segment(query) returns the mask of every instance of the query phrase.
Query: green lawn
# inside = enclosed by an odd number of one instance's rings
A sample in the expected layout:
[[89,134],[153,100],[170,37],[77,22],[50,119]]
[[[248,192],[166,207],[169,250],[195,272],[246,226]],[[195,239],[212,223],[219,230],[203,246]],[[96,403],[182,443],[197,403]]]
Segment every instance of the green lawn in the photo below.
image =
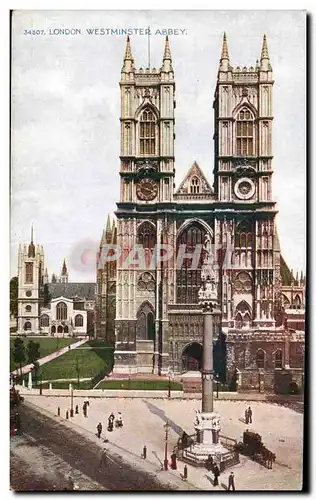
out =
[[93,381],[94,385],[102,378],[112,370],[113,362],[113,349],[82,349],[78,348],[78,349],[66,353],[62,356],[44,365],[40,368],[39,375],[44,380],[64,379],[77,378],[77,361],[78,359],[79,376],[83,378],[91,377],[97,380]]
[[[98,389],[120,389],[143,390],[168,390],[169,386],[169,381],[161,380],[163,381],[156,380],[152,381],[140,380],[105,380],[101,381],[97,388]],[[182,383],[174,382],[170,381],[170,389],[180,391],[182,390]]]
[[[30,339],[34,342],[38,342],[40,345],[40,352],[41,358],[61,348],[69,345],[77,341],[79,339],[67,338],[48,338],[30,337],[24,338],[22,337],[25,346],[26,356],[26,361],[22,364],[24,365],[28,363],[27,358],[27,345]],[[14,369],[18,368],[13,359],[14,339],[17,337],[10,337],[10,371],[14,370]]]

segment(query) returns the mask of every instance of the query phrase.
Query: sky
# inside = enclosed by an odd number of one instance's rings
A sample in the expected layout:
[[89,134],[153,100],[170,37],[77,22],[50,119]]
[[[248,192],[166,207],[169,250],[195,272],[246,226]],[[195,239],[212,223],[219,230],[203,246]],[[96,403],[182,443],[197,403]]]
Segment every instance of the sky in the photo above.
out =
[[[305,14],[300,11],[37,11],[14,11],[12,23],[11,123],[11,276],[17,275],[18,243],[29,243],[32,223],[34,227],[34,242],[43,245],[49,274],[60,273],[62,262],[66,258],[70,281],[95,281],[95,255],[108,214],[114,212],[119,199],[120,101],[119,81],[127,37],[118,34],[88,35],[86,30],[91,28],[144,30],[151,27],[150,51],[151,67],[161,67],[164,47],[164,30],[174,30],[169,35],[176,82],[176,183],[177,187],[193,162],[197,161],[209,181],[213,182],[213,101],[224,30],[227,34],[230,61],[233,66],[254,66],[261,53],[262,37],[266,33],[275,82],[273,94],[273,198],[277,203],[277,221],[282,253],[290,268],[306,270],[306,128]],[[136,32],[130,37],[136,67],[146,67],[148,59],[148,41],[146,36]],[[82,30],[80,35],[49,34],[60,28]],[[31,29],[40,34],[30,35]]]

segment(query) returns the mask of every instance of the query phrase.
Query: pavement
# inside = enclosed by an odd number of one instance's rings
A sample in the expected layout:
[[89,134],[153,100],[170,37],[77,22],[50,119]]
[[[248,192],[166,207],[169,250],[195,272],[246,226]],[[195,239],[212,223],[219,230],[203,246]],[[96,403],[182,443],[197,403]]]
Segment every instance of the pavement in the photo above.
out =
[[[21,468],[26,474],[30,492],[32,484],[45,483],[50,483],[49,491],[64,490],[70,475],[78,491],[96,490],[135,491],[163,491],[196,489],[191,484],[186,484],[170,472],[161,471],[156,465],[146,461],[142,466],[138,466],[142,461],[141,457],[120,448],[97,437],[94,432],[90,432],[70,421],[66,421],[52,415],[43,408],[39,410],[35,405],[26,402],[21,405],[20,409],[22,428],[22,435],[11,438],[11,486],[18,491],[25,491],[20,483],[17,473],[17,466],[21,460],[25,462]],[[103,454],[105,449],[105,461]],[[17,483],[18,489],[14,488]]]
[[[178,461],[178,471],[160,472],[164,457],[165,435],[164,425],[168,419],[171,427],[168,443],[168,458],[184,429],[189,435],[194,432],[193,423],[195,419],[195,411],[202,404],[197,400],[132,399],[123,398],[111,399],[105,398],[99,399],[91,398],[86,419],[81,412],[84,398],[74,397],[74,404],[79,406],[80,414],[66,421],[64,417],[67,409],[70,410],[70,398],[60,397],[30,396],[26,395],[25,400],[35,405],[48,415],[57,419],[57,407],[61,407],[61,416],[59,422],[76,430],[92,441],[98,441],[95,434],[97,423],[102,422],[104,434],[109,440],[109,448],[139,470],[156,471],[161,479],[171,476],[175,489],[226,490],[230,471],[234,470],[236,491],[300,490],[302,486],[303,440],[303,415],[286,407],[259,401],[252,401],[253,423],[246,427],[243,420],[245,410],[250,402],[221,400],[215,401],[215,410],[221,414],[221,434],[242,441],[242,434],[247,427],[262,435],[262,442],[277,455],[272,471],[240,455],[240,463],[222,474],[219,479],[219,486],[214,487],[212,483],[213,475],[202,468],[188,467],[188,484],[181,481],[184,464]],[[124,425],[123,429],[115,429],[111,434],[106,431],[108,415],[113,411],[115,415],[119,411],[123,414]],[[147,446],[147,459],[142,461],[141,456],[144,444]]]

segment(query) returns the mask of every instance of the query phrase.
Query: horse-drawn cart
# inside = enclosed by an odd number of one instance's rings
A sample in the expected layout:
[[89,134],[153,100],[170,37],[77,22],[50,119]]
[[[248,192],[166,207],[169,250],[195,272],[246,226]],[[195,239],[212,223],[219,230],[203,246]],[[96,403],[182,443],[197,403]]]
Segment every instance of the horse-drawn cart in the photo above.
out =
[[267,449],[262,442],[262,437],[257,433],[246,430],[243,434],[243,442],[240,442],[235,445],[235,449],[237,452],[250,457],[252,459],[266,466],[267,468],[272,469],[272,463],[275,462],[276,457],[274,453]]

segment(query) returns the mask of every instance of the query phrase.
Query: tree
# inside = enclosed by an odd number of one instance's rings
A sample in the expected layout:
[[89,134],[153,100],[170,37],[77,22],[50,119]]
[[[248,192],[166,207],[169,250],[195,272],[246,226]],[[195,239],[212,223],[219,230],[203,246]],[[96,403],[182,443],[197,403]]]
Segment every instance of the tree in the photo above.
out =
[[35,376],[35,381],[37,381],[37,375],[39,367],[38,359],[40,358],[40,352],[39,347],[40,349],[40,344],[31,340],[28,342],[27,349],[28,363],[32,364],[35,366],[33,368]]
[[50,304],[52,296],[51,295],[49,292],[49,289],[48,284],[45,284],[43,288],[43,306],[46,307]]
[[18,313],[18,277],[13,277],[10,281],[10,313],[15,317],[17,317]]
[[22,363],[25,362],[26,357],[25,356],[25,348],[23,340],[21,337],[16,337],[14,341],[14,350],[13,354],[14,362],[18,364],[20,368],[20,373],[22,377]]
[[39,347],[40,349],[40,344],[31,340],[28,342],[27,349],[28,363],[34,363],[40,358],[40,354]]

